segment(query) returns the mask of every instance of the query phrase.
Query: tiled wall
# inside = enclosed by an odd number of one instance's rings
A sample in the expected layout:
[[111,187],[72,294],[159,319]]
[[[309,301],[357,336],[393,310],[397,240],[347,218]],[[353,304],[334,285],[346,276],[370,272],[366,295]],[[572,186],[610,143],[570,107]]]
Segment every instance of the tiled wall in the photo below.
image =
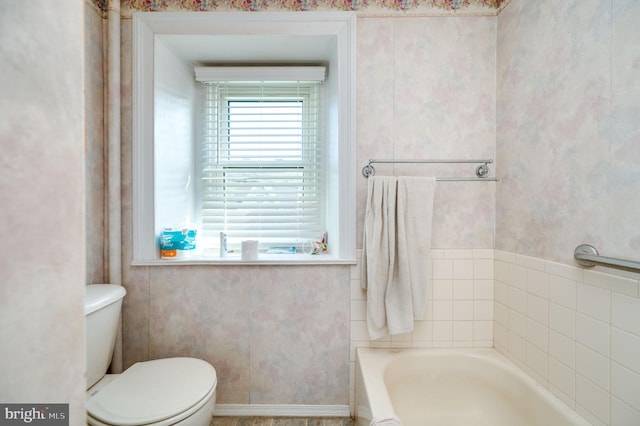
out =
[[123,284],[128,291],[123,304],[123,356],[125,369],[135,362],[170,356],[195,356],[209,361],[218,371],[218,403],[223,404],[258,404],[348,405],[349,301],[349,265],[299,266],[129,266],[132,255],[132,113],[132,23],[130,19],[122,19],[122,117],[123,269]]
[[[131,20],[122,20],[123,266],[123,281],[128,293],[123,307],[123,344],[125,368],[137,361],[168,355],[195,355],[210,361],[219,372],[220,404],[287,404],[346,405],[349,401],[349,266],[197,267],[130,267],[132,226],[131,213],[132,186],[131,161]],[[362,228],[367,182],[358,171],[368,158],[423,158],[492,157],[495,136],[495,16],[434,18],[414,17],[358,19],[357,156],[358,239]],[[476,321],[465,312],[474,283],[469,262],[483,262],[485,279],[490,259],[473,259],[484,254],[483,250],[440,255],[438,283],[438,321],[424,321],[422,334],[400,338],[441,345],[491,342],[489,317]],[[434,244],[443,248],[469,247],[476,248],[493,247],[495,183],[444,183],[436,189],[434,216]],[[397,174],[418,175],[451,174],[467,176],[473,174],[474,167],[409,167],[396,170]],[[478,312],[489,312],[489,297],[477,305]],[[393,167],[378,167],[379,175],[395,173]],[[460,261],[461,272],[454,275],[454,263]]]
[[[372,18],[358,20],[358,166],[363,166],[368,158],[425,159],[493,157],[495,110],[495,18]],[[412,333],[370,341],[366,324],[366,293],[360,288],[360,263],[351,268],[350,398],[353,409],[355,360],[355,347],[425,347],[492,346],[492,317],[493,267],[492,248],[494,243],[495,183],[437,182],[435,192],[431,246],[439,249],[433,251],[432,278],[429,282],[427,319],[417,322]],[[381,175],[439,176],[470,176],[474,168],[461,166],[398,165],[376,164],[376,174]],[[367,179],[358,178],[358,237],[362,235],[364,213],[366,205]]]
[[638,274],[613,272],[603,268],[593,270],[500,251],[475,249],[471,250],[433,250],[432,279],[429,283],[427,318],[416,322],[414,331],[405,335],[391,336],[373,341],[369,340],[366,324],[366,291],[361,289],[360,266],[353,266],[351,273],[351,399],[354,393],[355,351],[357,347],[413,348],[426,347],[494,347],[594,425],[632,425],[640,421],[640,285]]
[[631,425],[640,422],[640,307],[638,274],[629,278],[500,251],[495,252],[495,347],[566,403],[595,425]]
[[[495,87],[496,21],[494,17],[430,17],[372,18],[358,19],[357,50],[357,170],[357,237],[362,235],[368,180],[360,176],[360,169],[371,158],[417,159],[493,158],[495,145]],[[495,197],[496,185],[492,182],[438,182],[435,190],[431,247],[446,249],[494,248]],[[462,164],[446,165],[412,164],[376,164],[376,175],[433,176],[474,176],[475,166]]]
[[640,228],[638,224],[640,181],[640,121],[637,116],[640,105],[640,25],[640,2],[633,0],[589,0],[564,2],[513,0],[498,17],[496,153],[498,174],[503,178],[496,188],[496,249],[571,264],[574,248],[581,243],[592,243],[603,255],[635,259],[640,249]]
[[638,223],[640,180],[640,123],[638,119],[640,92],[640,49],[640,2],[632,0],[562,2],[514,0],[497,17],[497,92],[496,153],[501,180],[496,193],[495,346],[594,424],[640,424],[640,328],[640,302],[638,298],[638,276],[601,273],[604,269],[584,270],[574,266],[573,251],[581,243],[593,243],[604,256],[637,259],[640,247],[640,229]]
[[479,250],[434,250],[432,260],[432,278],[428,284],[428,305],[426,318],[422,321],[416,321],[414,332],[369,341],[366,323],[366,290],[361,289],[360,265],[353,266],[351,277],[351,346],[367,347],[493,347],[493,261],[492,250]]
[[432,250],[432,276],[428,282],[427,303],[427,313],[424,320],[415,321],[413,333],[389,336],[376,340],[369,340],[366,322],[366,290],[362,290],[360,276],[360,263],[351,269],[351,350],[350,354],[351,388],[351,398],[354,392],[355,357],[356,347],[413,348],[438,347],[442,348],[463,347],[493,347],[494,275],[493,250],[475,249],[471,250]]
[[[625,287],[626,280],[570,267],[572,248],[586,237],[601,244],[604,252],[632,258],[638,246],[636,225],[638,173],[637,113],[637,32],[638,2],[630,0],[566,2],[512,0],[498,17],[480,17],[358,16],[358,171],[368,158],[428,158],[493,157],[501,183],[437,184],[433,242],[434,251],[429,318],[420,322],[412,334],[369,342],[365,324],[365,296],[359,285],[359,265],[351,269],[351,320],[342,317],[341,329],[351,327],[351,372],[356,345],[407,346],[483,346],[492,341],[529,372],[592,419],[608,423],[625,415],[637,416],[638,406],[618,382],[622,368],[639,372],[632,359],[620,358],[620,344],[627,344],[629,354],[639,354],[632,309],[623,321],[614,314],[638,299],[606,286]],[[256,307],[260,297],[294,297],[286,285],[271,295],[261,293],[272,282],[303,280],[308,303],[349,296],[343,287],[316,289],[309,271],[289,273],[285,267],[265,270],[163,269],[125,267],[124,281],[128,291],[124,313],[125,364],[169,353],[203,353],[231,379],[221,400],[236,403],[250,402],[250,391],[267,397],[253,401],[291,402],[293,395],[277,400],[278,389],[299,386],[308,401],[314,401],[313,376],[295,375],[269,388],[269,377],[260,377],[260,390],[247,381],[232,350],[219,357],[215,351],[233,344],[235,337],[208,340],[208,323],[240,323],[249,308],[241,294],[225,299],[223,293],[237,283],[249,287]],[[129,260],[131,226],[130,111],[131,71],[130,54],[131,24],[123,20],[123,206],[124,264]],[[467,169],[380,165],[378,174],[469,174]],[[190,320],[164,327],[158,308],[169,302],[179,309],[201,296],[204,303],[182,316]],[[254,368],[285,372],[289,358],[286,352],[266,354]],[[358,237],[362,232],[367,180],[358,179]],[[609,335],[593,342],[577,332],[587,325],[597,331],[604,323]],[[610,319],[601,305],[579,307],[592,293],[608,297]],[[567,282],[575,284],[575,305],[555,293]],[[600,357],[609,359],[609,384],[592,367]],[[275,329],[286,321],[286,316],[263,317],[262,330]],[[573,319],[573,330],[551,328],[557,315]],[[312,327],[292,331],[321,338],[323,330]],[[339,360],[325,368],[329,375],[344,370],[345,363]],[[349,281],[342,271],[322,271],[319,275]],[[300,371],[313,371],[315,359],[306,364],[298,359]],[[505,264],[513,266],[514,284],[504,275]],[[621,252],[610,253],[619,237],[625,241]],[[534,282],[549,282],[529,288],[522,274]],[[495,290],[494,321],[488,316]],[[508,305],[511,287],[515,306]],[[334,392],[342,403],[344,391]],[[543,258],[564,262],[560,264],[545,262]],[[495,271],[496,289],[490,288]],[[295,314],[293,303],[285,312]],[[601,392],[603,399],[589,400]],[[331,315],[334,309],[316,312]],[[549,67],[549,57],[558,59]]]
[[216,368],[218,376],[218,404],[272,404],[347,405],[348,389],[349,312],[348,267],[340,266],[319,267],[227,266],[223,267],[195,266],[167,267],[151,268],[145,281],[132,282],[148,291],[148,330],[141,330],[140,335],[148,342],[147,351],[151,359],[175,356],[193,356],[207,360]]

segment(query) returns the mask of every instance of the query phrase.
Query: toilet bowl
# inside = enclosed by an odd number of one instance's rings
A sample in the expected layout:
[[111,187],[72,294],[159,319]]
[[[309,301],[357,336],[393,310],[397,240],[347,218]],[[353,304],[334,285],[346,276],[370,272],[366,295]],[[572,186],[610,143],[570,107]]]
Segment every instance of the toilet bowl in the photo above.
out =
[[85,311],[87,323],[87,423],[96,426],[128,426],[155,425],[206,426],[210,423],[215,406],[217,378],[215,369],[208,362],[195,358],[182,357],[159,359],[136,363],[121,374],[105,374],[111,359],[124,290],[121,286],[103,284],[86,286]]

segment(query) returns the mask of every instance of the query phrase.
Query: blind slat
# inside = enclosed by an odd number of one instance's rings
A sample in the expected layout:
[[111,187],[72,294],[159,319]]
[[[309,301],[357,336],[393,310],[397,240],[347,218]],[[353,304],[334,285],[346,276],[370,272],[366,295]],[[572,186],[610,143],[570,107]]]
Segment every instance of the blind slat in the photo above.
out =
[[320,82],[213,82],[204,84],[206,95],[203,105],[202,147],[200,152],[202,164],[202,224],[204,234],[214,237],[221,231],[229,232],[229,238],[266,238],[270,240],[295,240],[318,237],[323,230],[324,163],[321,118]]

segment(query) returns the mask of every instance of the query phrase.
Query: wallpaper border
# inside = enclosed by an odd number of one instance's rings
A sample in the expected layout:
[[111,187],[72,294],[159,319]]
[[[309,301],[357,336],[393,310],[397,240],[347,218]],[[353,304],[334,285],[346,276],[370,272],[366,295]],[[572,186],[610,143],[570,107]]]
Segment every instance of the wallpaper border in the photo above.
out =
[[[244,11],[249,12],[276,11],[353,11],[363,15],[390,14],[397,16],[408,15],[447,16],[470,15],[479,15],[496,16],[511,0],[121,0],[121,15],[127,17],[136,11],[154,12],[173,11],[207,12],[222,11]],[[109,8],[109,0],[88,0],[98,9],[106,12]]]

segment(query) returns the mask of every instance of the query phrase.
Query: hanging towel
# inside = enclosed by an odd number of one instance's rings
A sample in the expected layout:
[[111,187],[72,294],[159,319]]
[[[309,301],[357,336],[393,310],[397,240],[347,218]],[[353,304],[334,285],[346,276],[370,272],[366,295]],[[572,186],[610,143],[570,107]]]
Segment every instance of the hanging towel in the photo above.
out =
[[398,334],[413,331],[413,319],[422,319],[426,311],[426,298],[429,273],[433,200],[435,185],[435,178],[406,177],[374,177],[369,178],[364,230],[362,262],[362,288],[367,290],[367,323],[370,338],[374,340],[389,334]]

